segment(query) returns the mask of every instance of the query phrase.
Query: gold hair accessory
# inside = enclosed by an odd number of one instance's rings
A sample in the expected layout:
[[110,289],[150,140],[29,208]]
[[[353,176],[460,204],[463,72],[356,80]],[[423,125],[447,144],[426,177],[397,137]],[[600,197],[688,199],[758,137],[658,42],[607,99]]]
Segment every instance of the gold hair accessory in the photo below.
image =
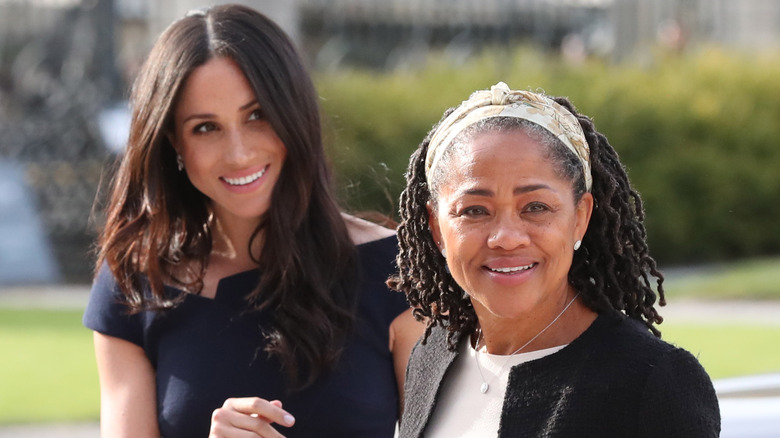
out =
[[487,90],[476,91],[443,121],[436,130],[428,147],[425,170],[426,180],[430,183],[431,176],[446,149],[458,135],[469,126],[481,120],[494,117],[514,117],[530,121],[539,125],[553,134],[567,146],[579,159],[582,164],[587,192],[591,190],[592,182],[589,160],[589,147],[581,127],[575,116],[564,107],[545,95],[521,90],[512,90],[502,81]]

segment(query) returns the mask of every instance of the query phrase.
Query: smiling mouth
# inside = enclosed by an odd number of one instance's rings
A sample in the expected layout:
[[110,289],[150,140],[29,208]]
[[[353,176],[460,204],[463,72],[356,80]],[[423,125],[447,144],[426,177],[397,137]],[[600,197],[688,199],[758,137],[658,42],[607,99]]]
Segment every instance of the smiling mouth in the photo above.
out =
[[530,269],[537,265],[537,263],[533,263],[528,265],[522,266],[513,267],[493,268],[488,268],[491,272],[506,273],[511,273],[525,271]]
[[247,185],[253,182],[262,177],[269,167],[267,166],[261,170],[253,174],[244,177],[238,178],[232,178],[222,177],[222,180],[229,184],[233,186],[240,186]]

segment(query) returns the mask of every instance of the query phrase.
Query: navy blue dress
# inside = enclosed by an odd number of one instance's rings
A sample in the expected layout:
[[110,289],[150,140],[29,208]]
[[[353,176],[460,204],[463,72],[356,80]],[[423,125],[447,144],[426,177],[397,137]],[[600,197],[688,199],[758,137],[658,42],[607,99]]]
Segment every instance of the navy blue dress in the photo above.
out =
[[[164,438],[203,437],[208,435],[211,415],[227,398],[256,396],[269,400],[281,400],[285,409],[297,418],[293,428],[277,427],[286,437],[392,437],[398,414],[399,397],[389,345],[389,326],[393,319],[409,308],[404,295],[387,289],[385,281],[394,270],[397,239],[393,236],[358,246],[359,278],[360,295],[357,326],[348,342],[335,370],[323,375],[311,386],[297,393],[287,394],[280,363],[263,352],[265,344],[261,331],[271,320],[271,310],[250,316],[242,315],[245,305],[242,298],[258,284],[259,270],[248,271],[224,278],[219,282],[214,300],[190,294],[175,308],[165,312],[147,312],[128,317],[112,273],[104,266],[96,277],[83,319],[84,326],[98,332],[130,341],[143,348],[156,371],[158,421],[161,434]],[[173,288],[165,288],[171,294],[185,293]]]

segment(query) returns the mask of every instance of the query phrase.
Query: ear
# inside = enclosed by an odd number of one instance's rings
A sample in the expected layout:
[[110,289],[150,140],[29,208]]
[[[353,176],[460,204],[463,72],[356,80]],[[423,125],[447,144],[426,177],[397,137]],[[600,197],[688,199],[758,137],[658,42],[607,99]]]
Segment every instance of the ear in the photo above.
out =
[[[429,226],[433,239],[437,246],[440,245],[441,239],[441,232],[437,215],[436,214],[435,209],[429,200],[426,204],[426,208],[428,212]],[[439,251],[443,248],[439,247]]]
[[165,135],[171,145],[177,153],[181,155],[180,151],[179,150],[178,143],[176,139],[175,133],[172,131],[168,131]]
[[576,206],[575,217],[575,238],[581,240],[582,240],[587,230],[592,213],[594,204],[594,200],[593,196],[590,192],[586,192],[581,198]]

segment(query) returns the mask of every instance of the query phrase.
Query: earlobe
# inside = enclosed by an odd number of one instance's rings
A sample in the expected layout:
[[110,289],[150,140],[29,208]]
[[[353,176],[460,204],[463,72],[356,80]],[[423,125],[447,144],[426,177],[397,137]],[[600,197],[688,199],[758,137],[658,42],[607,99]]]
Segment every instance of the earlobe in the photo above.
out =
[[174,134],[171,131],[165,134],[171,146],[174,150],[176,155],[176,160],[177,168],[180,172],[184,170],[185,166],[184,165],[183,159],[179,150],[176,143]]

